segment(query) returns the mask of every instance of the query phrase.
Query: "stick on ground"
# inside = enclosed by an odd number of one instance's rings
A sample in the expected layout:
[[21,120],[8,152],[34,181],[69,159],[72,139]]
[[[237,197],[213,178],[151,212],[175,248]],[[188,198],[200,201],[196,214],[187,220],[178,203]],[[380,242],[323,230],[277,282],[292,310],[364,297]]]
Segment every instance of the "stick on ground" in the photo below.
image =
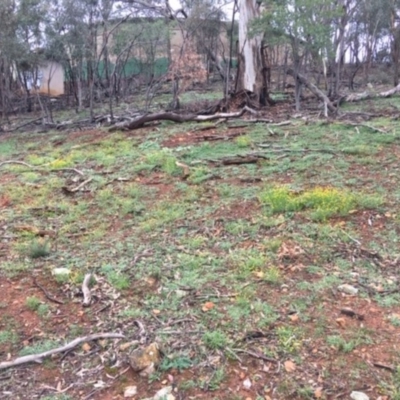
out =
[[82,303],[84,307],[88,307],[90,305],[91,301],[92,298],[91,293],[89,286],[89,285],[92,275],[93,274],[89,273],[85,275],[82,285],[83,299],[83,303]]
[[61,353],[72,349],[82,343],[91,341],[99,339],[103,339],[107,338],[114,339],[124,338],[125,336],[121,334],[115,333],[98,333],[78,338],[63,346],[50,350],[37,354],[20,357],[12,361],[0,362],[0,370],[13,367],[27,363],[34,362],[41,362],[43,358],[51,356],[51,355]]

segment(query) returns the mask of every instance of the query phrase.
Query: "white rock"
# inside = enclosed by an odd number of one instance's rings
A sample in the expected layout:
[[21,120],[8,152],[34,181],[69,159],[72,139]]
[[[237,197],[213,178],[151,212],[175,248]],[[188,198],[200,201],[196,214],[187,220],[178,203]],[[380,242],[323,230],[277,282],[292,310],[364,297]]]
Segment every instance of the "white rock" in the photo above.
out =
[[135,396],[137,393],[137,386],[129,386],[125,388],[124,393],[124,397],[127,398]]
[[186,296],[188,293],[187,291],[183,290],[177,289],[175,292],[178,298],[182,298]]
[[249,378],[248,378],[243,381],[243,385],[244,389],[249,390],[251,388],[252,384]]
[[358,289],[353,286],[352,286],[348,284],[344,284],[339,286],[338,285],[338,290],[344,293],[352,295],[356,295],[358,293]]
[[350,395],[351,399],[356,400],[369,400],[369,398],[365,393],[356,391],[353,391]]
[[165,398],[168,400],[173,400],[176,398],[172,395],[173,387],[171,386],[167,386],[158,391],[153,398],[153,400],[164,400]]
[[60,268],[55,268],[52,270],[52,274],[55,276],[65,275],[69,275],[71,272],[71,270],[67,268],[62,268],[62,267]]

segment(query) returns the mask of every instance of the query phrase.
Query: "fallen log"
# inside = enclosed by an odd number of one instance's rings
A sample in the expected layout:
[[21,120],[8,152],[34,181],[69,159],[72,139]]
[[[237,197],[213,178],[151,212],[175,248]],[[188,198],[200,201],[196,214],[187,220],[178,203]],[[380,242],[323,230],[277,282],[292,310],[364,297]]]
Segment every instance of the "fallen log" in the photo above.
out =
[[400,84],[395,87],[389,90],[378,93],[370,91],[366,91],[362,93],[353,93],[345,96],[341,98],[341,103],[346,102],[354,102],[371,99],[378,98],[388,98],[400,92]]
[[224,118],[236,118],[240,117],[245,113],[246,109],[243,109],[238,112],[228,113],[219,113],[211,115],[203,115],[189,114],[183,115],[171,112],[165,112],[150,114],[146,114],[137,118],[130,122],[125,124],[121,124],[115,125],[109,128],[109,132],[113,132],[119,130],[132,130],[137,129],[143,127],[147,123],[151,122],[164,120],[171,121],[178,123],[189,122],[203,122],[221,119]]

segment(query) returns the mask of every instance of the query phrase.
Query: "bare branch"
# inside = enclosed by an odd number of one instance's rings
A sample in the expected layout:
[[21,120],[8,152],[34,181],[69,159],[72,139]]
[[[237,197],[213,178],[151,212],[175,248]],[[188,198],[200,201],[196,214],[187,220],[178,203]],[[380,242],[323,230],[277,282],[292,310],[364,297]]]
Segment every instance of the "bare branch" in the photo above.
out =
[[108,338],[113,339],[122,339],[126,337],[122,334],[114,333],[98,333],[78,338],[63,346],[50,350],[37,354],[20,357],[12,361],[0,362],[0,370],[9,368],[28,363],[33,362],[42,362],[43,358],[70,350],[82,343],[100,339],[104,339]]

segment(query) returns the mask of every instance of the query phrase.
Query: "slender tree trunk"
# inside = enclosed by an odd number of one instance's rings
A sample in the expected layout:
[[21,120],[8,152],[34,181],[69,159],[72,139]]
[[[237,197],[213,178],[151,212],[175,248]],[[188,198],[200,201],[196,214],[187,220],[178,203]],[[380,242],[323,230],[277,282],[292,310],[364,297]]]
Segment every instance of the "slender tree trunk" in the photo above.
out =
[[82,69],[83,67],[81,59],[78,63],[77,68],[76,80],[77,88],[76,87],[77,93],[77,113],[81,113],[83,106],[83,102],[82,83]]
[[392,36],[391,47],[392,59],[394,70],[394,86],[397,86],[399,83],[399,77],[400,47],[400,27],[398,26],[396,21],[397,19],[396,11],[393,8],[391,19],[391,30]]
[[6,69],[6,63],[3,59],[0,68],[0,88],[1,94],[2,112],[2,116],[3,120],[6,120],[7,116],[6,92],[6,90],[5,77],[7,72]]

